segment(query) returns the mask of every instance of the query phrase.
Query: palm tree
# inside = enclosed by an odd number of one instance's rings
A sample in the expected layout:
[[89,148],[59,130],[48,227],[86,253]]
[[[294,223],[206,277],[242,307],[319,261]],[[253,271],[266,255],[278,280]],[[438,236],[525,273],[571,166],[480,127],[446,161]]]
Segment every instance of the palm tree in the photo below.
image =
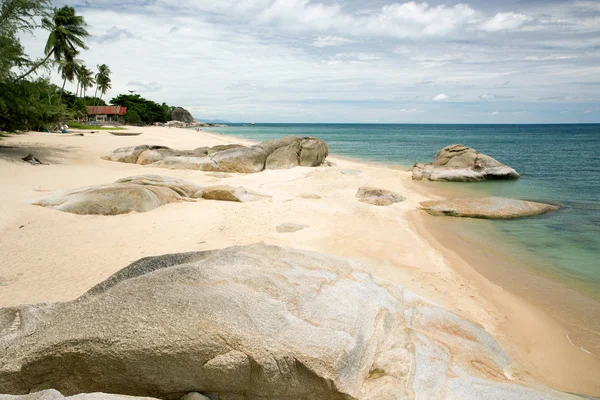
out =
[[63,84],[61,90],[59,101],[61,101],[65,86],[67,81],[72,82],[74,81],[77,75],[77,72],[81,65],[81,61],[75,59],[76,53],[68,53],[64,59],[60,61],[58,69],[63,79]]
[[111,71],[109,67],[105,64],[101,64],[103,65],[98,65],[98,72],[95,77],[96,81],[96,90],[94,96],[94,108],[96,105],[98,89],[101,93],[101,96],[105,94],[111,87],[111,81],[110,77]]
[[77,71],[77,77],[81,93],[85,103],[85,98],[87,89],[93,87],[96,82],[93,76],[93,72],[86,66],[81,64]]
[[69,54],[76,54],[81,49],[88,49],[82,39],[90,35],[86,29],[86,24],[83,17],[76,15],[74,7],[65,6],[61,8],[55,8],[51,17],[44,17],[42,20],[42,27],[50,32],[49,36],[47,40],[44,52],[46,56],[42,61],[36,64],[28,71],[24,74],[18,77],[17,81],[26,77],[46,62],[53,56],[56,62],[60,62],[69,57]]

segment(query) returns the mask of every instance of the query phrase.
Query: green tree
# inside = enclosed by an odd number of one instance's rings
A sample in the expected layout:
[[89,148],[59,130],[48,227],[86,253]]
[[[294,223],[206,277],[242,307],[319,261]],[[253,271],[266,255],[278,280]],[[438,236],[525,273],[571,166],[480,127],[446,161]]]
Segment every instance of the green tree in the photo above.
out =
[[76,79],[77,72],[80,67],[82,61],[75,59],[76,53],[74,54],[67,54],[65,58],[59,64],[58,70],[61,75],[63,79],[63,84],[61,89],[61,93],[58,100],[61,100],[65,90],[64,89],[67,81],[72,82]]
[[136,125],[142,122],[141,119],[140,115],[134,110],[129,110],[124,114],[124,118],[125,122],[132,125]]
[[[110,77],[111,71],[108,65],[104,64],[98,66],[98,72],[95,77],[96,83],[96,89],[94,97],[97,98],[98,89],[101,93],[100,101],[102,96],[111,88],[111,81]],[[96,102],[94,102],[94,106],[96,106]]]
[[168,111],[169,107],[164,104],[162,105],[142,97],[138,94],[122,94],[110,100],[111,104],[127,107],[128,111],[135,111],[140,117],[142,122],[149,124],[157,122],[165,122],[169,120],[169,115]]
[[96,82],[93,75],[93,72],[83,64],[77,69],[77,76],[78,84],[81,90],[80,96],[84,99],[84,105],[85,101],[86,93],[88,88],[92,88]]
[[0,9],[0,82],[12,79],[13,73],[13,68],[20,68],[29,66],[33,63],[25,56],[23,48],[20,43],[18,36],[19,32],[32,33],[34,29],[38,27],[37,18],[45,16],[49,6],[49,0],[1,0]]
[[54,9],[52,16],[46,16],[42,18],[42,27],[50,32],[44,51],[46,57],[39,62],[35,63],[31,69],[17,78],[17,80],[21,80],[29,75],[46,62],[53,56],[56,62],[60,62],[71,57],[78,53],[79,49],[87,49],[83,39],[89,35],[86,29],[86,24],[82,16],[77,16],[74,7],[65,6],[63,7]]

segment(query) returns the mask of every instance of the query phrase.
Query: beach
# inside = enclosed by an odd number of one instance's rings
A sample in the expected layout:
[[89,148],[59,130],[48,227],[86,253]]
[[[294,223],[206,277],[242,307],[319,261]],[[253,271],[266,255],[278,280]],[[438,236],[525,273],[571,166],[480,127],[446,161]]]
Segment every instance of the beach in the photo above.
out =
[[[160,127],[134,127],[140,136],[114,136],[105,131],[75,136],[46,133],[31,133],[4,138],[0,142],[0,167],[3,171],[0,196],[0,233],[3,246],[0,252],[0,308],[35,303],[73,300],[126,265],[143,257],[173,253],[223,248],[228,246],[262,242],[275,245],[323,252],[357,260],[369,268],[376,278],[398,284],[482,327],[494,337],[515,362],[511,369],[524,379],[532,378],[559,390],[600,396],[600,358],[573,344],[568,337],[569,329],[556,316],[541,307],[543,301],[531,302],[487,278],[478,265],[503,258],[502,253],[466,257],[472,244],[452,238],[452,231],[460,221],[452,221],[450,226],[416,209],[419,203],[446,195],[443,190],[413,182],[409,171],[329,155],[328,159],[336,165],[312,168],[300,167],[287,170],[267,170],[259,173],[222,175],[192,170],[175,170],[106,161],[101,156],[119,147],[143,144],[161,145],[181,149],[249,142],[238,138],[195,130]],[[220,184],[238,186],[272,197],[266,201],[247,203],[207,201],[173,203],[148,212],[113,216],[76,215],[31,205],[32,200],[60,190],[110,183],[122,178],[143,174],[156,174],[179,178],[203,186]],[[362,185],[392,190],[407,199],[390,207],[379,207],[359,202],[354,195]],[[291,233],[279,233],[275,227],[286,223],[307,225],[305,229]],[[33,166],[20,159],[30,153],[50,164]]]

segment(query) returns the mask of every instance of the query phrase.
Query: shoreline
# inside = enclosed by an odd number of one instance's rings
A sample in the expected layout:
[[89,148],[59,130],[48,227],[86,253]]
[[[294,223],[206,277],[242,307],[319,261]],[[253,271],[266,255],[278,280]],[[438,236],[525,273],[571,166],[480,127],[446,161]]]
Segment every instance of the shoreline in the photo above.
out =
[[[419,191],[407,172],[397,168],[334,156],[328,157],[338,166],[270,171],[247,175],[235,174],[232,178],[218,179],[200,171],[169,170],[103,161],[97,156],[109,150],[133,144],[162,144],[173,147],[190,148],[198,144],[225,143],[255,144],[249,140],[211,132],[172,128],[148,127],[140,137],[116,137],[103,133],[76,138],[49,134],[26,134],[3,139],[1,144],[21,146],[28,143],[37,149],[54,146],[51,165],[48,169],[2,160],[9,168],[5,190],[15,184],[15,194],[5,193],[0,198],[2,206],[15,206],[15,215],[0,214],[0,231],[7,239],[2,255],[16,270],[11,276],[0,268],[0,285],[5,291],[0,296],[0,306],[15,305],[28,299],[35,302],[72,299],[128,263],[144,256],[181,251],[203,250],[263,240],[268,243],[325,252],[359,260],[371,268],[375,276],[397,283],[484,327],[496,338],[522,371],[525,379],[530,375],[557,389],[591,395],[600,395],[600,384],[594,379],[600,371],[600,360],[583,352],[570,343],[565,329],[548,314],[494,283],[478,272],[460,253],[449,250],[438,229],[423,222],[423,215],[414,209],[419,202],[438,196],[428,187]],[[112,217],[76,216],[24,204],[26,200],[56,190],[110,182],[122,177],[145,173],[174,176],[201,184],[212,182],[244,186],[271,194],[274,200],[269,206],[202,203],[203,210],[196,204],[172,204],[148,213]],[[397,191],[408,198],[394,207],[376,207],[358,203],[354,198],[356,187],[371,183]],[[311,221],[306,233],[282,235],[273,232],[272,225],[289,215],[296,219]],[[300,193],[324,192],[322,201],[299,199]],[[44,261],[26,251],[43,253],[55,249],[54,253]],[[356,169],[362,172],[355,176],[339,173],[345,169]],[[36,231],[25,234],[30,225],[43,225]],[[57,289],[51,286],[60,279],[67,281]],[[29,219],[24,229],[17,228],[25,219]],[[108,232],[113,232],[114,238],[102,238]],[[81,265],[89,266],[81,272]]]

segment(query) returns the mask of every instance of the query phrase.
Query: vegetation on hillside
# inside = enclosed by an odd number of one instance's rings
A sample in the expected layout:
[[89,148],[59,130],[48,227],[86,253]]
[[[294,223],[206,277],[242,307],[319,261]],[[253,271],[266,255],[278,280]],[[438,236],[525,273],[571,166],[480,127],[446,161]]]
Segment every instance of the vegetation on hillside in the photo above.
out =
[[171,108],[164,103],[160,104],[142,97],[138,94],[122,94],[110,100],[111,104],[127,107],[128,110],[125,118],[130,120],[129,123],[135,123],[132,121],[139,117],[139,122],[145,123],[147,124],[159,122],[166,122],[170,120],[170,116],[169,112]]

